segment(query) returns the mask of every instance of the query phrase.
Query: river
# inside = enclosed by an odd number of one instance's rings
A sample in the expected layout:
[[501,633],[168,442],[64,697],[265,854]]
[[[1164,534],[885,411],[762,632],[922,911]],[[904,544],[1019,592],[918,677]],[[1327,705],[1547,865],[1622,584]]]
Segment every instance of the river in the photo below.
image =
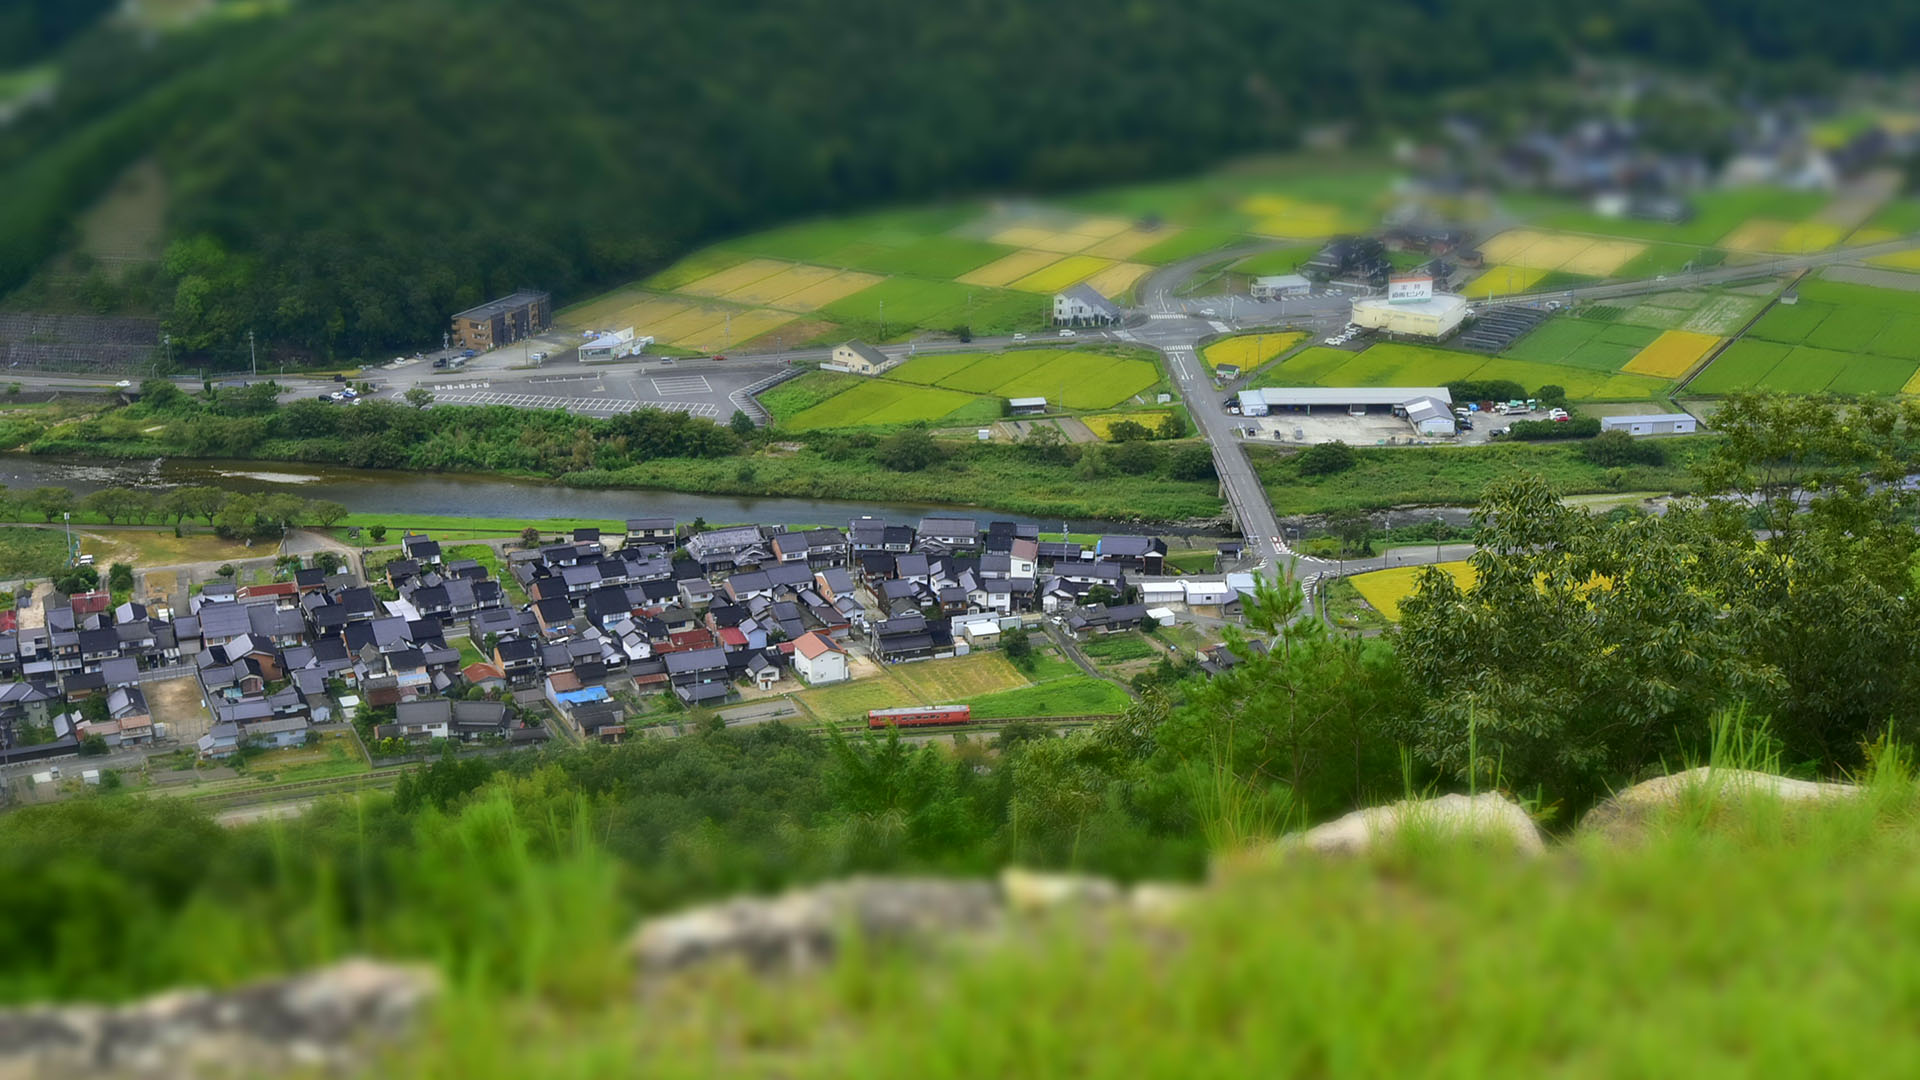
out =
[[[1064,522],[977,508],[906,503],[881,503],[766,497],[741,497],[649,490],[571,488],[548,482],[495,476],[350,469],[281,462],[164,459],[140,461],[0,454],[0,482],[17,491],[38,486],[64,486],[80,494],[107,487],[163,488],[199,484],[246,492],[281,492],[342,503],[355,513],[536,519],[581,518],[617,521],[631,517],[670,516],[684,523],[700,517],[713,524],[744,523],[779,526],[839,525],[864,514],[901,522],[942,514],[1036,525],[1049,532],[1059,530]],[[1170,530],[1121,523],[1070,519],[1065,524],[1074,532],[1167,534]]]

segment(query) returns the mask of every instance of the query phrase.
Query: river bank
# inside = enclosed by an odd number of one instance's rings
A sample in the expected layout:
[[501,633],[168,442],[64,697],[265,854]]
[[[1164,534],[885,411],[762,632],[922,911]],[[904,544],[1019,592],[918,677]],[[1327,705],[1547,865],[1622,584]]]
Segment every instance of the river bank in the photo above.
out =
[[530,524],[547,532],[585,525],[614,526],[631,517],[665,516],[687,523],[701,518],[709,524],[746,523],[780,526],[843,525],[854,517],[871,516],[906,522],[941,514],[1012,521],[1048,532],[1217,534],[1200,523],[1122,522],[1097,518],[1043,516],[931,501],[818,497],[759,497],[718,493],[566,486],[551,482],[503,476],[341,468],[300,463],[204,459],[158,458],[135,462],[111,459],[4,454],[0,456],[0,482],[18,494],[38,486],[61,486],[83,495],[100,489],[121,487],[154,490],[203,484],[246,493],[286,494],[341,503],[351,512],[342,524],[475,533],[517,533]]

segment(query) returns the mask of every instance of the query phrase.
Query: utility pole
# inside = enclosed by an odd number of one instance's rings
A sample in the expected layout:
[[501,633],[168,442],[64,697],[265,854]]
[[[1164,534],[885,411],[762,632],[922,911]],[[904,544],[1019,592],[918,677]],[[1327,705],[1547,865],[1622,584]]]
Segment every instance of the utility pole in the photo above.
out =
[[63,519],[65,523],[65,527],[69,557],[69,566],[73,565],[77,558],[77,550],[74,545],[71,529],[71,511],[63,511]]
[[880,330],[880,337],[883,341],[885,337],[884,299],[878,302],[878,307]]
[[255,337],[254,332],[250,329],[248,333],[250,361],[250,369],[252,377],[257,378],[257,357],[255,351]]

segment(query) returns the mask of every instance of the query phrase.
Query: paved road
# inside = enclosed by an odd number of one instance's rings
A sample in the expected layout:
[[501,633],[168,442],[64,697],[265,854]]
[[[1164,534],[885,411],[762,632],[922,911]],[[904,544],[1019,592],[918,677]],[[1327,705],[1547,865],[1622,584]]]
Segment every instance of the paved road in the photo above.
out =
[[1799,255],[1778,256],[1736,265],[1727,265],[1634,281],[1588,286],[1556,293],[1521,294],[1482,301],[1481,306],[1524,304],[1555,300],[1592,301],[1682,289],[1796,272],[1835,264],[1854,262],[1879,255],[1892,254],[1920,247],[1920,234],[1872,244]]

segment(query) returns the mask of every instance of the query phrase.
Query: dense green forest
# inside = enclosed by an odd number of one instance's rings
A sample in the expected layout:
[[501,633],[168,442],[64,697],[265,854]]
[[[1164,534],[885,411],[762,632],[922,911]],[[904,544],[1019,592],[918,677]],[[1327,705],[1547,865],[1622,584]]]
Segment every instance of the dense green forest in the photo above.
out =
[[166,177],[164,314],[176,346],[221,358],[252,328],[289,351],[348,356],[434,336],[449,311],[528,283],[572,299],[597,286],[634,277],[707,239],[813,212],[979,190],[1039,191],[1160,174],[1186,174],[1225,154],[1293,145],[1306,125],[1336,119],[1364,133],[1426,122],[1428,94],[1493,78],[1515,82],[1567,73],[1580,52],[1615,53],[1738,77],[1752,71],[1811,77],[1835,66],[1899,64],[1920,4],[1827,7],[1706,0],[1591,4],[1575,19],[1548,7],[1483,0],[1445,4],[1381,0],[1360,19],[1304,17],[1285,6],[1240,0],[1088,10],[1080,4],[983,1],[928,7],[853,0],[688,5],[566,0],[532,6],[500,0],[312,0],[154,36],[109,19],[69,39],[95,6],[37,2],[0,7],[0,17],[31,26],[20,51],[57,49],[61,69],[56,100],[0,131],[0,291],[20,284],[70,236],[77,215],[132,163],[157,157]]

